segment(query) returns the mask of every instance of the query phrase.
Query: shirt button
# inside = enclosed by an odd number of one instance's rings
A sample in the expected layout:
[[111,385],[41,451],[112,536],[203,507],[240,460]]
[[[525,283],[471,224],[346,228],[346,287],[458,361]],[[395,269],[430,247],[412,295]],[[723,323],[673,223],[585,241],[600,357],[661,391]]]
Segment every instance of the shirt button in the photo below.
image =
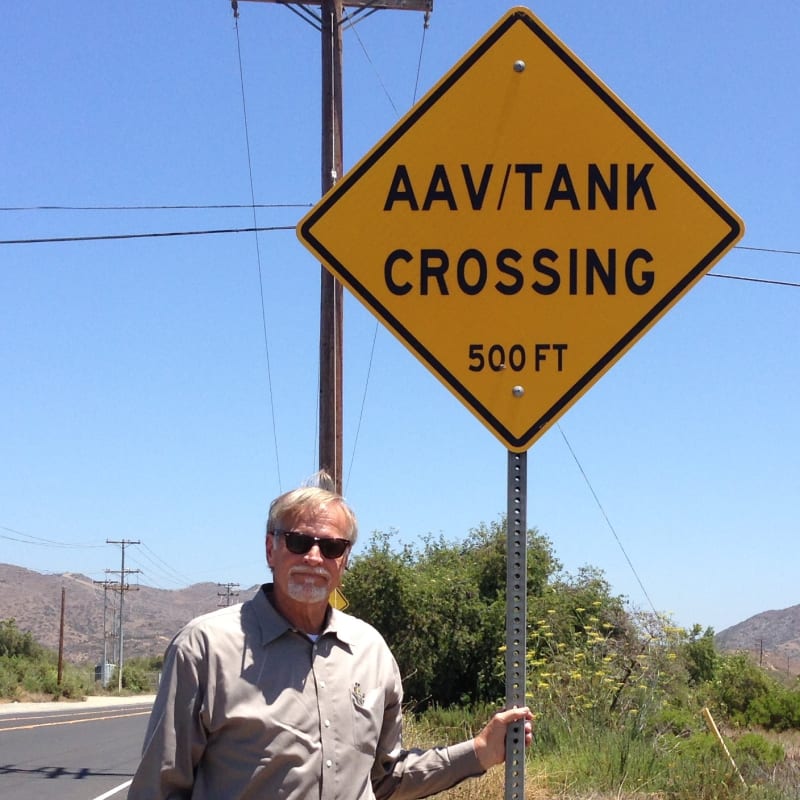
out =
[[331,724],[329,720],[327,719],[325,720],[324,721],[324,727],[328,728],[330,725]]
[[321,688],[325,688],[326,686],[325,681],[320,681],[320,684],[319,684]]
[[330,768],[331,766],[332,768],[332,762],[330,759],[326,761],[326,767]]

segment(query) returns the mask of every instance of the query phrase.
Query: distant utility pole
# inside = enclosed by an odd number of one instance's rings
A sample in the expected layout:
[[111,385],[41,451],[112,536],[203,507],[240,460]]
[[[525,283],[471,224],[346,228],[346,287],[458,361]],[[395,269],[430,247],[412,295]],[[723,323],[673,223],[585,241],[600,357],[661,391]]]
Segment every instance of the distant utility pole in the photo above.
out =
[[[231,605],[231,598],[239,596],[239,583],[230,583],[222,584],[218,583],[217,586],[224,589],[225,591],[216,593],[220,599],[218,603],[218,607],[226,607]],[[222,601],[224,597],[225,602]],[[233,591],[235,588],[237,591]]]
[[64,638],[65,616],[65,589],[62,585],[61,592],[61,609],[60,616],[59,639],[58,655],[57,676],[57,685],[61,687],[63,674],[63,660]]
[[[108,632],[107,621],[108,599],[108,591],[109,587],[116,588],[116,584],[107,579],[103,581],[92,581],[96,585],[103,585],[103,651],[101,671],[101,681],[104,689],[107,683],[106,676],[106,671],[108,663]],[[114,616],[112,613],[112,631],[115,625]]]
[[[120,591],[119,614],[118,661],[118,691],[122,690],[123,658],[124,649],[123,644],[123,626],[124,592],[132,589],[138,589],[138,587],[132,587],[126,581],[126,576],[130,574],[139,573],[140,569],[126,570],[125,565],[125,550],[127,546],[134,544],[141,544],[140,540],[108,540],[107,538],[106,543],[120,545],[121,547],[121,568],[119,572],[120,580],[116,587]],[[113,574],[117,572],[110,570],[106,570],[106,573]]]
[[[251,0],[257,2],[272,2],[287,6],[321,32],[322,64],[322,112],[321,185],[323,195],[335,185],[343,173],[342,23],[352,24],[359,15],[369,15],[379,10],[410,10],[431,13],[434,0],[319,0],[315,2],[290,4],[283,0]],[[341,283],[323,267],[321,274],[319,362],[320,366],[319,411],[319,467],[331,474],[336,492],[342,492],[343,324],[343,291]],[[234,16],[238,18],[238,0],[231,0]],[[354,12],[345,17],[343,8],[354,8]],[[311,11],[308,6],[319,7],[319,11]]]

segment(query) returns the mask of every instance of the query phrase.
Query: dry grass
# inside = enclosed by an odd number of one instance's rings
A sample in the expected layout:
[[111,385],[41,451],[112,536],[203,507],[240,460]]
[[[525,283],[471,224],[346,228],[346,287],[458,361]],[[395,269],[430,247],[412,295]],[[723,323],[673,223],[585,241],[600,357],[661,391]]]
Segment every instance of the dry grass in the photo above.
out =
[[[544,759],[529,755],[526,767],[524,800],[665,800],[661,792],[619,791],[605,792],[576,788],[575,783],[565,771]],[[469,780],[437,796],[443,800],[505,800],[505,770],[503,766],[496,766],[483,776]],[[406,722],[406,745],[412,747],[430,747],[439,744],[451,744],[469,737],[469,731],[454,729],[447,730],[445,742],[441,738],[441,730],[437,733],[414,719],[413,715],[408,715]],[[780,785],[797,781],[798,773],[797,767],[800,760],[800,731],[773,737],[781,742],[786,751],[787,758],[780,770],[787,773],[782,779],[775,774],[772,779]],[[800,797],[794,789],[781,797]]]
[[[568,760],[554,762],[546,756],[529,754],[525,778],[525,800],[665,800],[666,795],[660,792],[624,791],[599,791],[577,787],[570,770]],[[758,786],[751,786],[755,797],[781,798],[785,800],[800,800],[800,731],[787,731],[779,734],[761,731],[765,738],[780,743],[787,757],[769,773],[762,776]],[[497,766],[481,777],[469,780],[437,796],[443,800],[506,800],[504,766]],[[470,731],[462,727],[433,729],[410,714],[406,718],[405,742],[407,746],[424,748],[444,744],[452,744],[470,737]],[[683,766],[691,770],[691,762]]]
[[[624,793],[606,794],[593,792],[585,793],[577,793],[571,789],[566,780],[529,767],[525,779],[525,800],[659,800],[659,794]],[[437,796],[442,800],[505,800],[505,772],[503,767],[495,767],[482,777],[469,780]]]
[[[503,767],[495,767],[483,776],[465,782],[442,794],[437,796],[443,800],[502,800],[505,796],[505,772]],[[525,796],[526,800],[549,800],[552,796],[537,786],[533,780],[526,776]]]
[[[525,800],[659,800],[659,796],[654,794],[624,793],[607,794],[595,793],[576,793],[567,776],[554,774],[536,763],[534,759],[529,758],[526,769],[525,782]],[[455,787],[438,795],[441,800],[505,800],[505,768],[498,765],[481,777],[470,779]],[[452,744],[470,737],[470,731],[462,729],[451,729],[446,741],[441,741],[441,731],[435,732],[417,721],[410,713],[405,719],[405,746],[425,748],[443,744]]]

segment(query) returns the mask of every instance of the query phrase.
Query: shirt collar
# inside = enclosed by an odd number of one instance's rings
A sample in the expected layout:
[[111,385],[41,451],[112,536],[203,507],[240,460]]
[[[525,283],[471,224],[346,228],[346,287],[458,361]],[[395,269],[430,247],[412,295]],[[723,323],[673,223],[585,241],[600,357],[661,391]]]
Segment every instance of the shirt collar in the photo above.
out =
[[[253,606],[260,630],[262,645],[267,645],[294,628],[275,608],[269,598],[273,591],[273,583],[263,584],[252,600]],[[345,645],[352,646],[355,638],[351,618],[339,611],[329,607],[326,623],[320,636],[332,635]]]

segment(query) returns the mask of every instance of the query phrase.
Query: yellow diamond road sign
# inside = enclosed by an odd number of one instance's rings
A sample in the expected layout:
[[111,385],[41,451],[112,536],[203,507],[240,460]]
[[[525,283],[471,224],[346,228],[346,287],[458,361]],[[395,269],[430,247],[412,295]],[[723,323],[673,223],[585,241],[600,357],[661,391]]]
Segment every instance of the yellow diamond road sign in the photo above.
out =
[[340,588],[336,587],[331,593],[329,599],[330,605],[335,609],[343,611],[349,607],[349,603]]
[[743,234],[743,223],[634,113],[527,10],[516,7],[499,21],[411,111],[313,208],[297,227],[300,239],[511,451],[524,451],[727,252]]

